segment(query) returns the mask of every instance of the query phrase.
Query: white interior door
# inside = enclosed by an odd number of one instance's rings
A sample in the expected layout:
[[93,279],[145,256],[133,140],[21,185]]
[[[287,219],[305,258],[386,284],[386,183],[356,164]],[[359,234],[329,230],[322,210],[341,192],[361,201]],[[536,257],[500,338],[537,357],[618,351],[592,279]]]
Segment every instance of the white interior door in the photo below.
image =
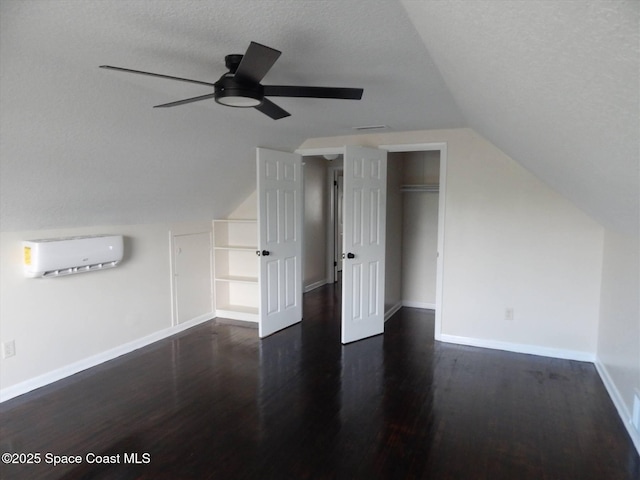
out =
[[262,338],[302,320],[302,222],[302,164],[300,155],[257,148],[258,219],[260,267],[260,299],[259,336]]
[[344,230],[343,235],[345,260],[343,264],[342,285],[342,343],[347,343],[383,333],[384,327],[385,255],[386,219],[386,190],[387,156],[386,151],[370,148],[346,146],[344,158]]

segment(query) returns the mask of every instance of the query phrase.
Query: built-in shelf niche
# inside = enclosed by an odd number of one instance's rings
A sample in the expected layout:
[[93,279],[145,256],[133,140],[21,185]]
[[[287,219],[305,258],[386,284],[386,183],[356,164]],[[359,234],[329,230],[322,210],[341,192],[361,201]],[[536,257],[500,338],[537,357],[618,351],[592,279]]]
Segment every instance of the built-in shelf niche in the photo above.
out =
[[214,221],[214,249],[216,313],[217,317],[254,322],[258,322],[259,304],[258,278],[259,274],[259,259],[256,254],[258,237],[257,228],[257,221],[253,219],[225,219]]

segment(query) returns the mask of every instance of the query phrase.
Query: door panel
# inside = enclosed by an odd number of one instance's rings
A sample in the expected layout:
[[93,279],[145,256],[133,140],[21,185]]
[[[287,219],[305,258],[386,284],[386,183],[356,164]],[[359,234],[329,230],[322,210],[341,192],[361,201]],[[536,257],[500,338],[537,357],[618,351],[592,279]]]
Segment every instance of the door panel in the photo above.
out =
[[302,165],[300,155],[258,148],[257,153],[258,179],[258,210],[260,266],[260,305],[259,334],[261,338],[269,335],[300,321],[302,317],[302,271],[301,267],[302,249]]
[[382,333],[384,329],[384,305],[386,214],[386,152],[375,149],[349,146],[345,148],[344,165],[344,244],[342,322],[342,343],[347,343]]
[[175,297],[176,323],[180,324],[185,322],[213,312],[211,273],[211,234],[207,232],[173,236]]

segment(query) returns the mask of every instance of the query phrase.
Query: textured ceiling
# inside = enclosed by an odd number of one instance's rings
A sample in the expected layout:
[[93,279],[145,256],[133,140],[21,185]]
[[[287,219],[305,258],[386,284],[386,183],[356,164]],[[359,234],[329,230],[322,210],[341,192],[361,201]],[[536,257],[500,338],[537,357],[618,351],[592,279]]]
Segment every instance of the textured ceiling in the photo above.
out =
[[606,226],[638,234],[640,112],[639,107],[639,2],[635,0],[491,1],[402,1],[469,125]]
[[[1,1],[0,14],[1,229],[18,230],[71,226],[198,220],[225,215],[255,187],[255,146],[293,150],[307,138],[349,133],[356,125],[387,124],[393,131],[464,126],[464,120],[405,12],[396,1],[312,1],[288,0],[270,1],[50,0]],[[364,87],[363,100],[273,99],[293,116],[274,121],[256,111],[223,107],[210,100],[168,109],[152,109],[153,105],[209,93],[208,87],[99,69],[99,65],[106,64],[213,82],[225,72],[224,55],[243,52],[253,40],[284,52],[262,83]]]
[[[199,220],[224,216],[255,188],[255,146],[293,150],[308,138],[351,134],[353,126],[385,124],[395,131],[470,126],[606,226],[638,232],[638,5],[636,0],[495,1],[295,0],[54,0],[0,0],[0,227],[3,231],[78,226]],[[211,100],[169,109],[151,109],[154,105],[208,93],[207,87],[98,69],[98,65],[107,64],[214,82],[225,71],[224,55],[243,52],[252,39],[284,52],[262,83],[364,87],[363,101],[276,99],[292,116],[275,122],[256,111],[226,108]]]

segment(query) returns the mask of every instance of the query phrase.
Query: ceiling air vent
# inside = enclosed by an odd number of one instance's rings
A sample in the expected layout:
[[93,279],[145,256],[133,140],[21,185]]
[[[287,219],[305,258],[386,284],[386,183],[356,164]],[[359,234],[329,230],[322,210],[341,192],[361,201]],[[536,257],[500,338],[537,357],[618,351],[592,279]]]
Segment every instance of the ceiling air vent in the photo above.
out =
[[386,130],[390,128],[386,125],[369,125],[367,126],[363,126],[353,127],[353,130],[361,131],[382,130]]

